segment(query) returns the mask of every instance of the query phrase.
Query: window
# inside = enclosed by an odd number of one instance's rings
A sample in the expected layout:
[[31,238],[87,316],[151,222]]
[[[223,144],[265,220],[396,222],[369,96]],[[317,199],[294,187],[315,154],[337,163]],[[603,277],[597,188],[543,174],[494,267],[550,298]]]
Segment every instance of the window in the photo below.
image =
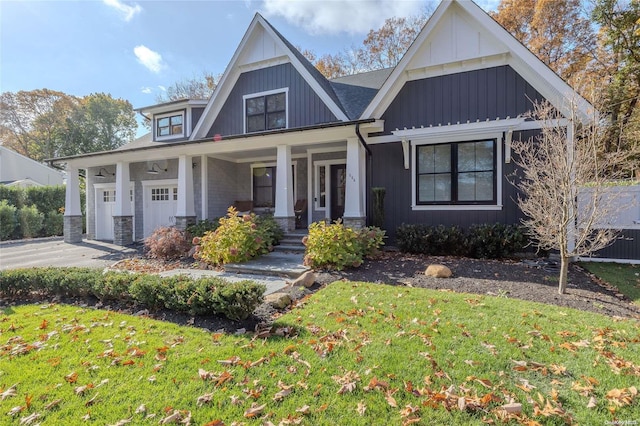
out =
[[416,195],[416,203],[420,205],[437,204],[494,204],[496,200],[496,140],[483,140],[485,141],[462,142],[449,144],[429,145],[417,146]]
[[169,201],[169,188],[152,188],[151,191],[151,200],[154,201]]
[[263,96],[245,98],[246,125],[246,133],[268,130],[287,128],[287,95],[285,91],[279,93],[267,94]]
[[115,202],[115,190],[104,190],[103,193],[103,202],[107,203],[108,202]]
[[275,178],[276,166],[270,167],[261,167],[253,169],[253,202],[255,207],[273,207],[275,204]]
[[183,114],[175,114],[177,115],[166,116],[157,118],[156,123],[156,137],[183,136]]

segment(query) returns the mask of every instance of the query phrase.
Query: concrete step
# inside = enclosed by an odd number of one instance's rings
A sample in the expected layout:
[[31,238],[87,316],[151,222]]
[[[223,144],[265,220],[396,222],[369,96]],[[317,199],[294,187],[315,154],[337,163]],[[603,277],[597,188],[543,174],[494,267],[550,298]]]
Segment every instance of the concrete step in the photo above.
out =
[[236,264],[227,264],[224,266],[225,272],[241,274],[246,274],[263,275],[285,277],[295,279],[310,268],[303,265],[303,258],[302,253],[287,253],[275,251],[244,263]]
[[274,250],[278,252],[297,252],[304,253],[306,249],[305,245],[299,244],[285,244],[281,243],[278,245],[274,246]]

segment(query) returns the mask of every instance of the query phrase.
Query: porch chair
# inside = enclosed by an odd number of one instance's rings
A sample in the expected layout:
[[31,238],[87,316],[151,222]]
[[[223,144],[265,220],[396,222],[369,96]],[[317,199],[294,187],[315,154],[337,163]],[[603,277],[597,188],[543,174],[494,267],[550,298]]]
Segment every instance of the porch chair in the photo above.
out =
[[236,200],[233,205],[233,207],[237,210],[239,215],[248,214],[252,212],[253,210],[253,201],[251,200]]
[[297,200],[294,207],[295,223],[295,227],[298,228],[302,228],[302,217],[305,212],[306,212],[307,208],[307,200],[305,199],[300,199],[298,200]]

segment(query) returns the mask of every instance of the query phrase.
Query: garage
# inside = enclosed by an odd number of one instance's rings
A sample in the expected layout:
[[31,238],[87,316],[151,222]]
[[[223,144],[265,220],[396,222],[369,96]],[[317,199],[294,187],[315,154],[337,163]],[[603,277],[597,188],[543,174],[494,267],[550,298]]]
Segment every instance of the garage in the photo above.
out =
[[143,208],[144,214],[144,236],[146,237],[152,234],[155,229],[161,226],[175,226],[175,217],[177,210],[177,204],[178,196],[177,192],[178,184],[177,180],[164,180],[162,181],[149,181],[143,182],[144,204]]
[[[115,183],[109,184],[98,184],[94,185],[95,190],[96,228],[95,226],[96,233],[95,238],[98,240],[113,241],[114,237],[114,228],[113,215],[115,208],[115,202],[116,196],[115,187]],[[130,190],[131,212],[135,212],[134,204],[133,183]],[[134,222],[134,236],[135,234],[135,219]]]

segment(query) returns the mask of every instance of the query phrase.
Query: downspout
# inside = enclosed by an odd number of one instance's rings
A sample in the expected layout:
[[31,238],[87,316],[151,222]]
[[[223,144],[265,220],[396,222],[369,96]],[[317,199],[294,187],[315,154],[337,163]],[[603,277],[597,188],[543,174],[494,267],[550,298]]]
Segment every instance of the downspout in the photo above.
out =
[[360,131],[360,123],[356,123],[355,132],[361,144],[364,148],[367,153],[367,167],[365,187],[365,192],[367,196],[366,211],[367,225],[369,225],[370,221],[372,206],[372,198],[370,195],[371,191],[372,173],[372,153],[370,149],[366,143]]

